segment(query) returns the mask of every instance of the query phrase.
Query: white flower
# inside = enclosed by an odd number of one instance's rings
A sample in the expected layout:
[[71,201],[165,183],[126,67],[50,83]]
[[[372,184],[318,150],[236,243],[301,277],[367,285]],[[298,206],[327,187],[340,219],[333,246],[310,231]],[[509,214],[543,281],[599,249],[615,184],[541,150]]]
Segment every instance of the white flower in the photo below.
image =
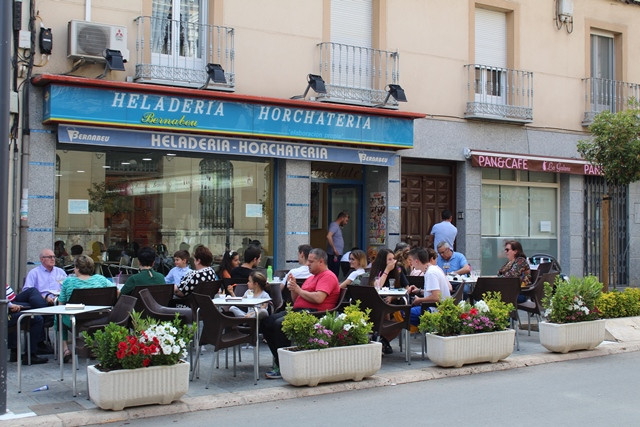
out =
[[180,347],[176,345],[175,344],[172,348],[172,352],[175,354],[179,354],[180,352]]
[[476,302],[474,306],[480,313],[486,313],[490,311],[490,309],[489,307],[484,300],[480,300]]
[[345,331],[349,331],[352,328],[356,326],[351,323],[347,323],[349,324],[344,324],[343,328]]
[[346,315],[345,313],[342,313],[338,315],[337,318],[337,319],[344,320],[345,320],[347,316]]

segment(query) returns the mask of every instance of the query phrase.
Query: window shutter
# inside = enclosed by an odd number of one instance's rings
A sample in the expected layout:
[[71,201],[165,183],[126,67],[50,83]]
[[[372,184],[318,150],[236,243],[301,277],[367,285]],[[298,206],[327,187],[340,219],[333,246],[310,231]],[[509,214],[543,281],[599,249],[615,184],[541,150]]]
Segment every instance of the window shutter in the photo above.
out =
[[505,13],[488,10],[487,9],[475,8],[475,64],[506,68],[507,66],[506,29],[506,17]]
[[331,0],[331,26],[330,30],[331,34],[331,42],[370,48],[372,47],[372,0]]

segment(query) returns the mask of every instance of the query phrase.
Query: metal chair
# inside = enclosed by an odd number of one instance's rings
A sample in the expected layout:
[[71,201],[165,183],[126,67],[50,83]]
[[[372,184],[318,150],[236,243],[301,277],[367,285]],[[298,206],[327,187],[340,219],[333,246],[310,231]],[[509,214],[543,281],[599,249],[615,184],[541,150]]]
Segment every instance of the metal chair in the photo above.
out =
[[521,293],[522,294],[528,297],[534,302],[535,306],[533,307],[525,306],[521,303],[517,304],[517,309],[527,312],[528,320],[528,334],[530,337],[531,327],[531,314],[535,315],[539,325],[540,321],[540,317],[543,310],[541,303],[541,301],[544,295],[544,283],[547,282],[553,284],[558,273],[556,272],[548,272],[538,276],[537,280],[533,284],[526,288],[522,288]]
[[[387,304],[378,294],[377,290],[371,286],[349,285],[347,287],[351,296],[352,300],[360,300],[362,309],[371,308],[370,318],[373,323],[373,329],[381,336],[395,334],[405,329],[405,360],[411,365],[411,358],[409,345],[410,323],[410,305],[397,305]],[[402,312],[403,316],[403,321],[395,320],[393,313],[398,311]]]
[[[204,345],[214,345],[214,355],[211,367],[211,374],[208,379],[205,388],[209,387],[217,355],[220,350],[233,347],[233,356],[234,378],[236,375],[236,346],[240,344],[255,344],[256,332],[256,326],[254,322],[247,322],[245,318],[239,318],[226,316],[217,309],[209,296],[195,293],[193,295],[199,311],[199,318],[203,321],[203,325],[196,351],[195,363],[192,371],[191,380],[192,380],[198,368],[201,347]],[[241,332],[237,327],[241,325],[245,326],[248,332]],[[254,351],[254,367],[258,360]],[[257,376],[254,383],[257,384]]]
[[[521,283],[519,278],[501,277],[479,277],[475,286],[471,294],[471,298],[473,301],[477,301],[481,300],[486,292],[500,292],[502,301],[506,303],[512,303],[515,309],[510,313],[511,327],[515,328],[515,322],[519,322],[517,298],[521,290]],[[519,337],[516,329],[515,339],[516,343],[516,348],[519,352]]]

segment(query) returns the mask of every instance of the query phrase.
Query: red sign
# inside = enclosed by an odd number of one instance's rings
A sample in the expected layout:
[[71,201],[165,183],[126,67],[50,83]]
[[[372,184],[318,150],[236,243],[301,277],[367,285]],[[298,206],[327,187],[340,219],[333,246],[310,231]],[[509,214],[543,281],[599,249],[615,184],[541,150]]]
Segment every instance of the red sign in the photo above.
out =
[[473,154],[471,157],[473,166],[478,167],[483,167],[505,169],[526,170],[530,171],[560,173],[584,175],[602,175],[600,167],[584,162],[568,162],[557,159],[542,160],[519,157],[485,155]]

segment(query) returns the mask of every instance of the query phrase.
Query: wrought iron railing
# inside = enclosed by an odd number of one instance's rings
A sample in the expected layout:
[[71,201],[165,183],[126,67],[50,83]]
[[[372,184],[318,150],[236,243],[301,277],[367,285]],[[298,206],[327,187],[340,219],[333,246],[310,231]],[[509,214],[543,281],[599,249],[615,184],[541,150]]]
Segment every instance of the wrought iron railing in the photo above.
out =
[[[395,52],[331,42],[324,42],[317,45],[319,52],[319,74],[324,78],[327,94],[318,94],[317,99],[335,102],[353,103],[371,106],[381,104],[387,95],[385,88],[388,84],[398,84],[399,78],[399,54]],[[392,97],[386,105],[398,105]]]
[[235,84],[234,59],[234,29],[229,27],[210,25],[144,16],[135,19],[137,25],[136,48],[136,68],[134,80],[154,83],[198,87],[203,85],[207,79],[205,68],[208,63],[220,64],[225,72],[226,83],[209,82],[211,86],[221,90],[234,90]]
[[639,101],[640,91],[640,85],[638,84],[599,78],[587,78],[583,80],[584,84],[585,102],[585,113],[582,125],[587,126],[591,124],[595,115],[603,111],[609,111],[613,113],[624,110],[628,107],[629,101],[633,98]]
[[467,73],[467,101],[465,117],[524,123],[531,122],[533,118],[533,72],[474,64],[469,64],[465,66]]

